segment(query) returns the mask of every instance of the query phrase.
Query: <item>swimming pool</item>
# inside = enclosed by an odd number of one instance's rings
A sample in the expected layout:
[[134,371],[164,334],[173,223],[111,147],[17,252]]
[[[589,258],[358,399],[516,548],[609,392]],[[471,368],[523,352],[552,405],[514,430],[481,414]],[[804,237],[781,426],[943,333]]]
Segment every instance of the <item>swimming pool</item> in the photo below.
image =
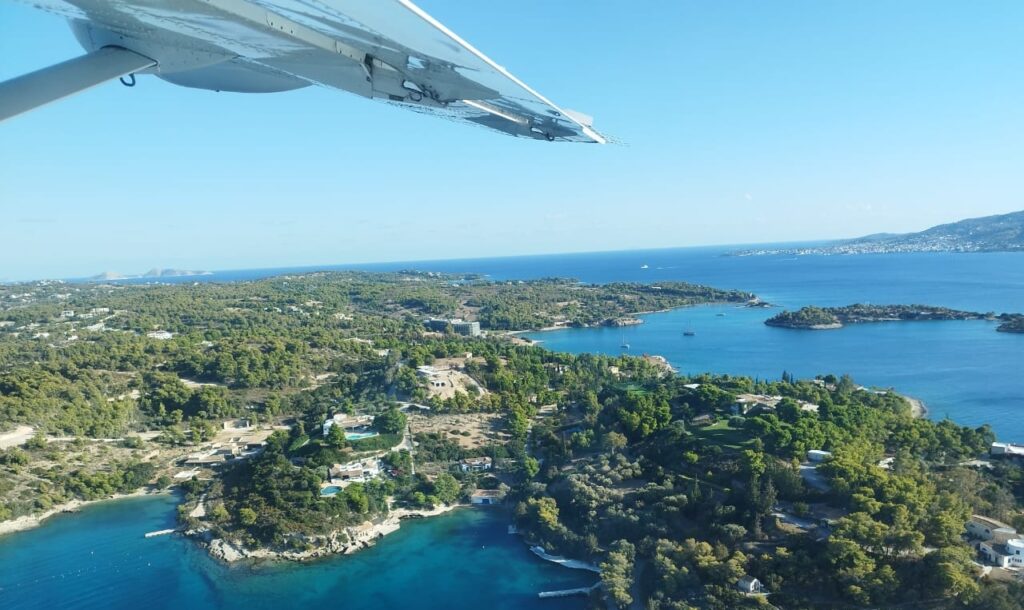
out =
[[378,436],[378,432],[346,432],[345,437],[347,441],[360,440],[373,437]]
[[320,493],[320,497],[332,497],[338,493],[343,489],[339,486],[332,485],[321,488]]

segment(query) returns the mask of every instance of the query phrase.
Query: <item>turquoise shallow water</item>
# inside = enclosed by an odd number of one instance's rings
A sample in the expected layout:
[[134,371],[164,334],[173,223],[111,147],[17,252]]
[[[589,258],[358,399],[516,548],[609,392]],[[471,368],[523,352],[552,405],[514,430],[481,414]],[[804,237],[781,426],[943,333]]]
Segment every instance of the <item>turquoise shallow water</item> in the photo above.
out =
[[519,537],[507,535],[507,517],[497,509],[464,509],[435,518],[409,522],[371,548],[349,556],[331,558],[307,564],[271,564],[227,567],[211,560],[201,549],[177,535],[144,539],[143,533],[173,526],[175,498],[166,496],[128,499],[89,506],[78,514],[56,516],[39,528],[0,538],[0,609],[50,608],[200,609],[207,608],[344,608],[350,610],[401,608],[435,610],[464,607],[496,609],[583,609],[583,599],[538,600],[538,591],[591,585],[597,576],[546,563],[531,554]]

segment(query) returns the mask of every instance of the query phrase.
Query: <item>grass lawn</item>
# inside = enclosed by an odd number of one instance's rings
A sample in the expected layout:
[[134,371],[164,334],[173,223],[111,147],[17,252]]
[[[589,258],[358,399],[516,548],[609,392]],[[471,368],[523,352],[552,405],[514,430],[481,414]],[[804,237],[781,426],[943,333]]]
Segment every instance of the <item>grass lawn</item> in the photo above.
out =
[[692,430],[693,435],[705,445],[717,445],[728,451],[738,451],[749,445],[752,439],[749,433],[745,430],[731,427],[727,419],[722,419],[709,426],[696,428]]

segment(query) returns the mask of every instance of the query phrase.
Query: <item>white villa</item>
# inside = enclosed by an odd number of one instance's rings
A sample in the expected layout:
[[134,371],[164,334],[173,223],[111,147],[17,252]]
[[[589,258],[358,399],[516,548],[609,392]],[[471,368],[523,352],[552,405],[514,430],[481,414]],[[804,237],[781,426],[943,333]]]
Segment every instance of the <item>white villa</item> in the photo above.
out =
[[355,461],[343,464],[334,464],[329,470],[329,480],[326,484],[339,486],[343,488],[351,483],[360,482],[366,482],[378,476],[381,470],[380,460],[376,458],[372,458],[360,461]]
[[328,418],[324,423],[322,429],[323,436],[326,436],[332,426],[338,425],[344,430],[351,430],[368,427],[373,423],[375,417],[368,415],[352,415],[345,413],[337,413],[332,417]]
[[493,465],[491,457],[473,457],[471,458],[466,458],[460,462],[460,468],[462,472],[477,472],[491,470]]

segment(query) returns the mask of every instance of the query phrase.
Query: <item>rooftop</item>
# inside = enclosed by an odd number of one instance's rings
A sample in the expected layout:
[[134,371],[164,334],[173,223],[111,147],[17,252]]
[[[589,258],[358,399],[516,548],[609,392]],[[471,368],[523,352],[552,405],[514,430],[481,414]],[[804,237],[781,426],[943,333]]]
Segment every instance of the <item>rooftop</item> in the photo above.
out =
[[1005,529],[1013,531],[1017,531],[1012,526],[994,519],[980,515],[972,515],[971,521],[982,525],[991,529]]

